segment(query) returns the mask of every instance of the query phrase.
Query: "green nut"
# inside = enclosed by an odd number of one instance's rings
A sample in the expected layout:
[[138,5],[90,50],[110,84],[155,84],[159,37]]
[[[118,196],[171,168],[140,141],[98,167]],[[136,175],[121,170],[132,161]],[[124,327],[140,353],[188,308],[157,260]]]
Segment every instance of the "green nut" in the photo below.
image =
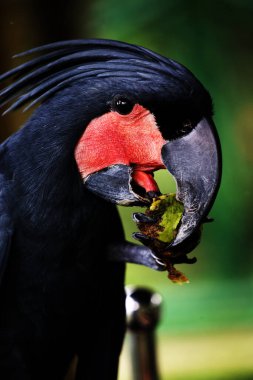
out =
[[162,195],[154,199],[154,200],[150,207],[146,212],[146,214],[158,220],[157,224],[156,222],[157,229],[155,238],[165,243],[169,243],[173,241],[176,236],[178,229],[183,213],[184,209],[183,204],[176,199],[176,194],[173,193],[171,194]]

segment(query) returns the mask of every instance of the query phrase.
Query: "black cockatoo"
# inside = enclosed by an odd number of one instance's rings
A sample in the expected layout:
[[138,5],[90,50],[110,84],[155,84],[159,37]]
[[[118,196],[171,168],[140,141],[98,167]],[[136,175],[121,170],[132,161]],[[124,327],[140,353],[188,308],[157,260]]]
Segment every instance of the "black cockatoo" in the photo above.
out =
[[177,196],[184,204],[184,212],[179,231],[171,246],[178,252],[197,230],[206,217],[214,201],[220,183],[220,153],[219,142],[212,119],[212,102],[209,94],[192,73],[180,64],[142,47],[109,40],[75,40],[51,44],[28,51],[27,55],[37,53],[36,57],[1,76],[2,81],[9,77],[16,80],[0,92],[0,105],[11,102],[8,112],[24,105],[40,104],[26,124],[0,146],[0,279],[0,377],[4,380],[50,380],[63,379],[73,357],[78,356],[76,379],[116,379],[118,360],[125,328],[124,291],[124,261],[140,262],[156,269],[161,267],[147,247],[126,243],[115,205],[147,205],[159,188],[153,177],[154,170],[167,169],[177,180]]

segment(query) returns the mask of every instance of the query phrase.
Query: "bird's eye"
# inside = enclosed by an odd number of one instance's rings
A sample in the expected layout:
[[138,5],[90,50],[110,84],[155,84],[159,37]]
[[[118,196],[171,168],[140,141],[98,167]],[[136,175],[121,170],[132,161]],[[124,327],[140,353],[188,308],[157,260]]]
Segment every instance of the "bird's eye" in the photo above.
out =
[[112,110],[117,112],[122,115],[126,115],[130,113],[132,110],[134,106],[134,105],[133,101],[126,97],[127,96],[116,95],[113,99],[111,104]]

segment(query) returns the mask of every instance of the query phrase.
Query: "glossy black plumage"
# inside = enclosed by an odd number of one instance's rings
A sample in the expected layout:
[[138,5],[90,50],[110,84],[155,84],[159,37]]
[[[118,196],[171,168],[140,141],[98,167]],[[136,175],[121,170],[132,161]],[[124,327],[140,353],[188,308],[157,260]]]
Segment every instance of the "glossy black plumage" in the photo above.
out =
[[186,103],[190,98],[201,106],[201,112],[207,111],[211,113],[208,95],[196,78],[186,68],[174,61],[163,57],[145,48],[115,41],[103,40],[74,40],[65,42],[56,43],[33,49],[17,56],[38,53],[46,53],[41,56],[19,66],[0,76],[0,81],[13,76],[17,78],[15,82],[0,92],[0,105],[13,101],[11,107],[4,112],[12,111],[28,102],[31,106],[51,96],[56,92],[78,80],[120,77],[139,82],[146,81],[152,82],[152,86],[170,86],[171,96],[180,94],[181,101]]
[[[11,248],[0,288],[0,363],[1,373],[4,379],[49,379],[62,378],[74,354],[80,355],[80,370],[84,378],[104,376],[109,379],[116,377],[117,360],[124,330],[124,292],[123,288],[124,264],[107,264],[104,252],[108,239],[123,239],[121,228],[116,211],[113,206],[104,202],[102,204],[91,195],[84,192],[72,160],[68,165],[64,156],[62,165],[54,166],[57,155],[49,157],[47,153],[37,149],[36,138],[33,142],[35,147],[27,153],[31,135],[25,129],[21,139],[17,134],[4,144],[5,160],[8,164],[5,168],[6,177],[10,176],[15,177],[15,188],[7,188],[9,200],[14,203],[11,212],[6,210],[6,215],[1,215],[2,226],[1,236],[6,235],[5,243],[2,239],[1,261],[7,261],[7,245],[10,227],[6,224],[10,218],[14,225]],[[107,217],[106,225],[101,219],[101,214]],[[82,356],[86,356],[84,369]],[[30,162],[25,162],[28,154]]]
[[[116,378],[118,358],[124,333],[124,264],[108,262],[106,254],[107,246],[125,241],[115,206],[97,197],[84,188],[74,157],[74,149],[87,124],[96,117],[110,110],[110,100],[117,94],[127,94],[135,102],[142,104],[154,113],[163,133],[173,138],[185,134],[183,121],[190,118],[194,126],[204,115],[211,116],[212,106],[209,94],[194,76],[184,67],[173,61],[162,57],[144,48],[113,41],[99,40],[78,40],[51,44],[44,47],[33,49],[26,54],[44,54],[0,76],[0,81],[13,77],[15,81],[0,92],[0,105],[9,104],[8,112],[24,105],[32,106],[38,102],[43,102],[24,127],[2,144],[0,167],[0,234],[3,238],[0,244],[0,272],[2,276],[0,291],[0,372],[5,374],[4,380],[19,380],[62,379],[74,354],[79,356],[77,379],[112,380]],[[169,114],[171,129],[166,124]]]

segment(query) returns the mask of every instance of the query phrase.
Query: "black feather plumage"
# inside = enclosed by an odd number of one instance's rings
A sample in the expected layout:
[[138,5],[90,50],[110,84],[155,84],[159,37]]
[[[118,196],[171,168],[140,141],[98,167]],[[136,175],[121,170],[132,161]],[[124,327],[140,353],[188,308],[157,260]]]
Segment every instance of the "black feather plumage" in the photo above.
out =
[[152,52],[145,48],[119,42],[103,40],[72,40],[74,41],[59,42],[32,49],[24,53],[16,55],[16,57],[21,57],[33,54],[43,53],[42,55],[27,62],[19,66],[0,76],[0,82],[10,78],[16,80],[0,92],[0,107],[12,101],[12,104],[4,113],[10,112],[25,104],[30,102],[27,108],[47,98],[64,87],[79,79],[86,79],[94,77],[108,77],[113,76],[132,77],[136,79],[160,75],[165,77],[172,76],[176,78],[187,74],[187,70],[182,66],[173,61]]
[[73,152],[90,121],[110,111],[112,99],[117,95],[125,94],[154,114],[164,138],[168,132],[173,137],[184,134],[182,121],[189,117],[196,120],[211,113],[211,104],[209,94],[190,71],[174,61],[163,57],[142,47],[109,40],[74,40],[49,44],[17,55],[16,57],[35,57],[0,76],[0,81],[13,81],[0,92],[0,106],[9,105],[5,113],[23,106],[29,107],[42,103],[25,125],[0,146],[0,238],[0,277],[2,281],[0,289],[0,376],[13,380],[47,380],[63,379],[70,361],[76,353],[79,357],[77,379],[116,380],[117,368],[124,332],[124,263],[108,261],[107,251],[111,245],[125,245],[124,236],[115,205],[101,199],[85,188]]

